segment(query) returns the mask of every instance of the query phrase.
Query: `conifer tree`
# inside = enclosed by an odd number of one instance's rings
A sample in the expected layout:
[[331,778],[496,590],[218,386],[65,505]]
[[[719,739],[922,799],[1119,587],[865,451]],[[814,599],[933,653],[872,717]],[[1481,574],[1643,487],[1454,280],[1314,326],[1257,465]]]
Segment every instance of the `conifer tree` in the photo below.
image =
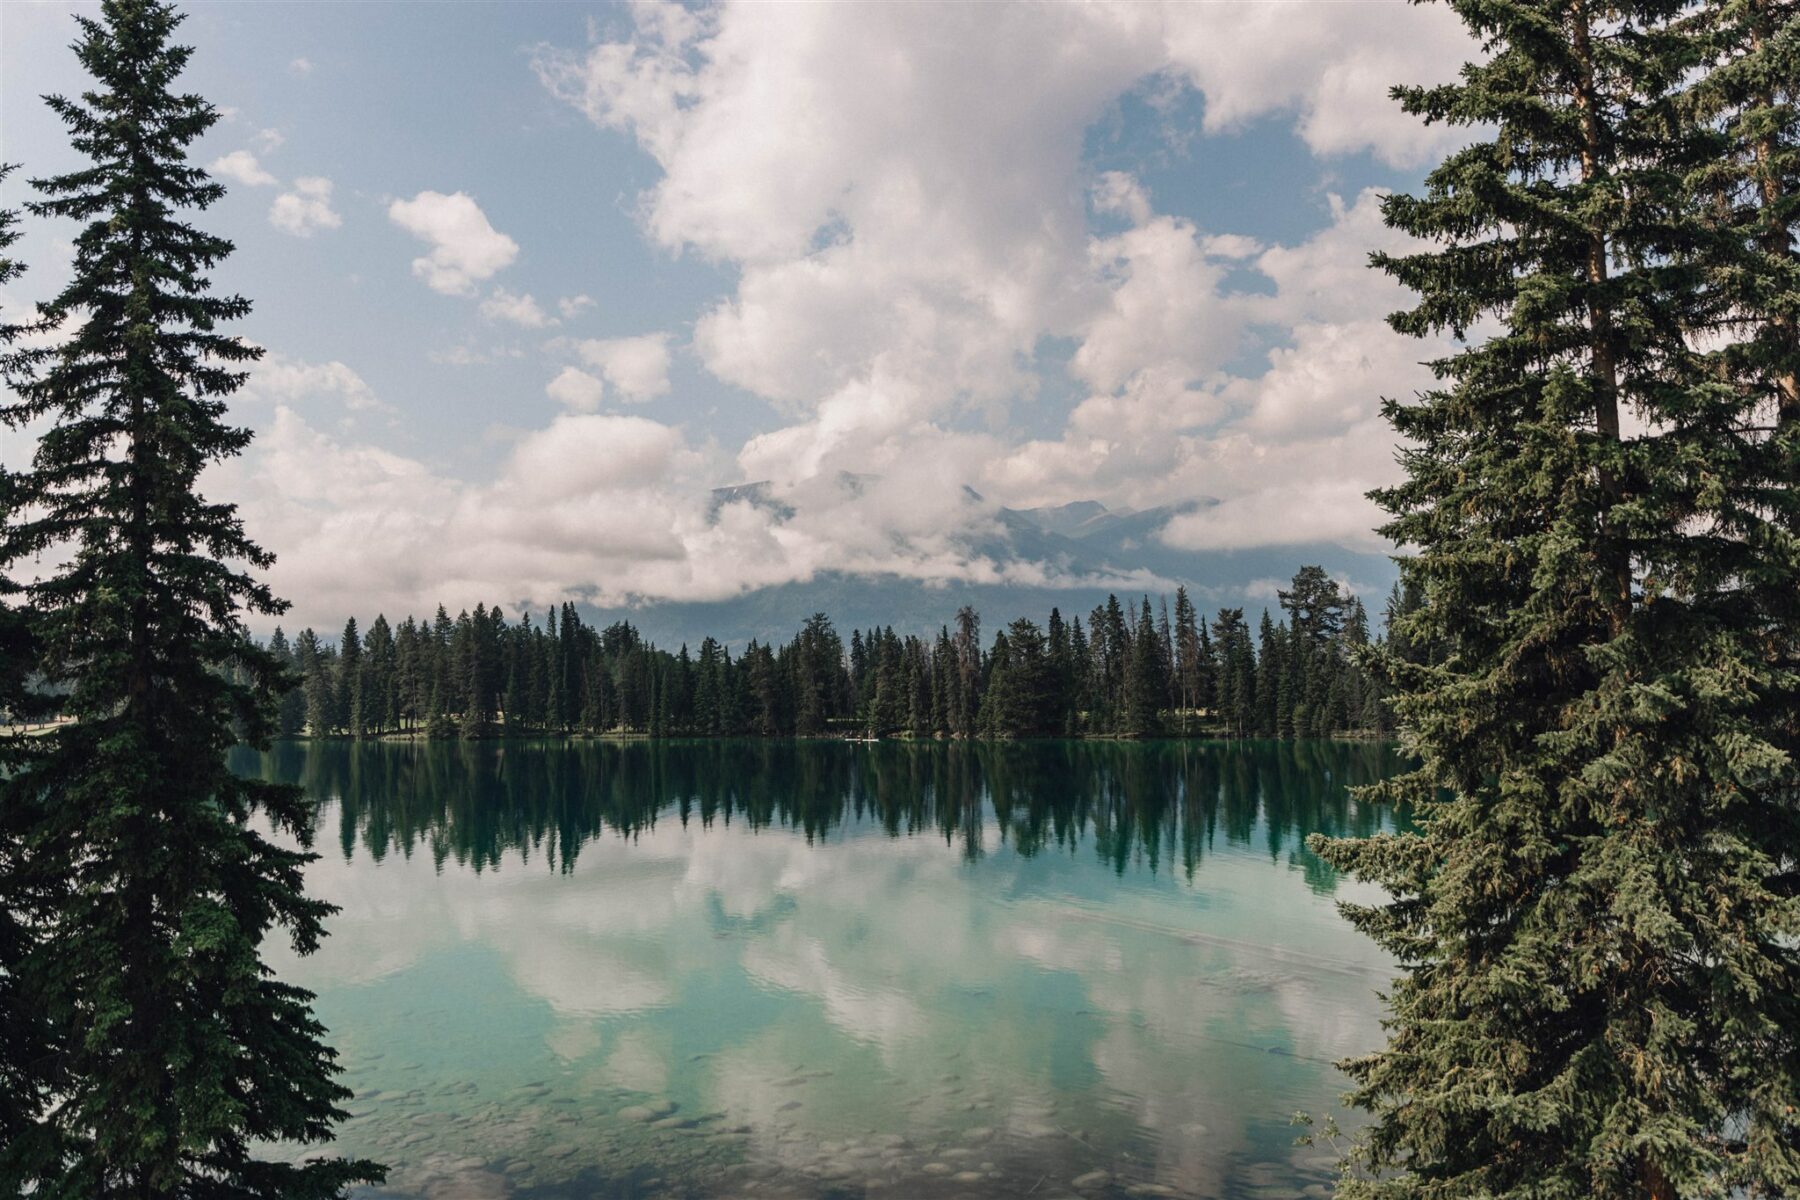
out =
[[[23,890],[27,829],[0,818],[0,1010],[7,1018],[0,1021],[0,1147],[14,1147],[0,1152],[0,1181],[23,1173],[12,1157],[24,1161],[37,1152],[27,1146],[36,1131],[38,1114],[52,1101],[57,1089],[55,1034],[42,1011],[27,1007],[19,985],[19,965],[36,950],[36,936],[27,918],[31,899]],[[48,699],[30,681],[38,650],[29,621],[12,603],[21,588],[4,574],[9,561],[0,557],[0,726],[25,723],[48,712]],[[22,731],[0,730],[0,776],[23,768],[44,748],[40,739],[25,736]],[[6,253],[19,237],[16,212],[0,208],[0,285],[23,273],[23,265]],[[0,365],[10,377],[15,363],[10,349],[24,329],[6,313],[0,313]],[[8,513],[16,503],[11,477],[0,471],[0,514]],[[16,168],[0,163],[0,183]]]
[[351,617],[347,621],[339,641],[337,661],[338,669],[336,711],[340,721],[351,738],[361,738],[365,731],[365,676],[363,670],[362,646],[355,618]]
[[362,686],[365,726],[376,733],[399,726],[399,703],[396,685],[396,646],[392,630],[383,614],[378,613],[363,643],[365,681]]
[[[1419,832],[1314,845],[1333,863],[1386,886],[1394,901],[1347,911],[1401,961],[1385,1049],[1350,1062],[1354,1101],[1375,1115],[1338,1190],[1342,1197],[1583,1197],[1623,1200],[1800,1195],[1800,939],[1796,615],[1800,562],[1792,435],[1781,420],[1781,311],[1792,311],[1792,276],[1758,240],[1768,227],[1701,201],[1698,185],[1719,172],[1718,123],[1694,119],[1692,101],[1729,48],[1695,34],[1727,15],[1779,12],[1790,65],[1796,33],[1792,6],[1617,4],[1594,10],[1583,0],[1459,0],[1454,6],[1491,55],[1450,86],[1397,91],[1409,112],[1470,127],[1476,140],[1433,170],[1424,195],[1387,201],[1387,221],[1438,246],[1377,262],[1419,294],[1418,306],[1391,319],[1404,334],[1463,333],[1487,319],[1497,332],[1438,363],[1439,387],[1386,413],[1407,442],[1405,483],[1375,495],[1393,517],[1384,532],[1419,549],[1402,574],[1423,600],[1399,625],[1411,657],[1389,656],[1404,736],[1424,765],[1404,786],[1418,802]],[[1723,279],[1753,257],[1765,276],[1734,300]],[[1761,82],[1791,89],[1793,71]]]
[[254,744],[266,741],[279,664],[247,636],[243,617],[284,607],[250,572],[271,561],[244,533],[233,506],[205,501],[196,488],[203,469],[242,450],[250,435],[225,423],[225,402],[258,352],[218,328],[248,311],[244,299],[212,294],[206,275],[232,248],[186,222],[223,193],[186,155],[218,115],[202,98],[173,91],[191,52],[170,42],[181,17],[153,0],[106,0],[98,20],[81,18],[76,53],[95,85],[78,98],[48,98],[87,166],[37,183],[35,215],[79,221],[71,279],[40,316],[71,331],[64,343],[31,354],[1,415],[9,426],[46,422],[33,462],[9,478],[0,565],[61,546],[71,557],[23,589],[27,619],[40,636],[35,664],[49,685],[67,685],[74,721],[46,737],[0,781],[0,830],[22,853],[7,864],[6,903],[20,904],[35,936],[6,970],[28,1002],[6,1020],[41,1020],[57,1038],[56,1073],[47,1092],[26,1093],[25,1131],[0,1146],[0,1193],[50,1198],[327,1197],[380,1173],[369,1164],[325,1157],[288,1165],[255,1157],[269,1140],[326,1141],[345,1098],[306,992],[273,979],[258,956],[263,937],[279,932],[304,953],[316,947],[330,906],[304,896],[301,873],[310,853],[276,845],[257,832],[265,820],[304,845],[310,832],[298,789],[235,777],[224,758],[241,729]]
[[1176,705],[1181,711],[1181,728],[1186,731],[1190,712],[1205,705],[1205,681],[1207,657],[1203,630],[1199,625],[1194,607],[1184,586],[1177,589],[1173,632],[1175,661]]
[[1158,731],[1160,709],[1167,688],[1164,677],[1166,657],[1146,599],[1138,618],[1137,628],[1126,656],[1120,731],[1133,736],[1147,736]]
[[296,641],[295,663],[303,681],[303,717],[308,736],[323,737],[330,733],[333,725],[330,681],[324,666],[325,660],[316,634],[310,627],[302,630]]
[[1800,422],[1800,250],[1794,230],[1800,218],[1800,13],[1793,0],[1738,0],[1701,6],[1689,21],[1710,67],[1686,96],[1690,116],[1713,140],[1687,180],[1714,233],[1694,257],[1703,265],[1714,308],[1712,327],[1735,333],[1714,357],[1713,365],[1737,383],[1742,393],[1763,396],[1777,421],[1788,428]]

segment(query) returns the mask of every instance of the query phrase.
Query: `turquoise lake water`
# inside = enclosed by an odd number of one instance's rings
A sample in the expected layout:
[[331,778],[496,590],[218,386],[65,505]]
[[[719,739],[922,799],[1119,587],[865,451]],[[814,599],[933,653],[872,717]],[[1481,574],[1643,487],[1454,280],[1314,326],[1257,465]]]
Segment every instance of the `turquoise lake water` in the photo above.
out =
[[1338,900],[1374,898],[1305,850],[1306,833],[1365,833],[1394,826],[1391,810],[1351,800],[1346,789],[1394,769],[1391,749],[1356,742],[941,745],[809,743],[289,744],[236,758],[239,770],[300,783],[319,801],[310,891],[342,907],[321,950],[304,960],[269,945],[278,973],[311,989],[357,1093],[337,1148],[390,1164],[384,1197],[1035,1197],[1180,1196],[1280,1200],[1326,1195],[1329,1155],[1294,1145],[1293,1112],[1334,1113],[1345,1082],[1331,1062],[1381,1044],[1377,996],[1391,965],[1336,913]]

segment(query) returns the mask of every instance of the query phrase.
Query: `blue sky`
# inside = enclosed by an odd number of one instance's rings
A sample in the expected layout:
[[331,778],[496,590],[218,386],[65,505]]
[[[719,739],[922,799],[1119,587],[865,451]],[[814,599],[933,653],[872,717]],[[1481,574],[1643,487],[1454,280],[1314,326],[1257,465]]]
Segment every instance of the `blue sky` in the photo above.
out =
[[[1376,551],[1363,490],[1391,476],[1392,440],[1375,417],[1380,396],[1420,386],[1427,348],[1388,335],[1378,320],[1403,297],[1360,264],[1385,233],[1372,190],[1413,187],[1447,138],[1400,115],[1383,93],[1390,82],[1445,78],[1469,48],[1448,14],[1398,3],[1069,6],[210,3],[191,5],[183,37],[197,48],[187,82],[228,114],[197,152],[231,188],[205,222],[239,246],[217,281],[255,300],[241,333],[270,351],[238,406],[257,447],[211,480],[280,557],[274,581],[308,616],[449,602],[722,598],[835,570],[931,581],[1063,583],[1057,564],[997,561],[989,551],[995,508],[1095,499],[1115,508],[1219,502],[1174,518],[1160,536],[1193,551],[1326,543]],[[61,129],[36,96],[80,88],[69,5],[0,5],[0,154],[38,176],[70,165]],[[14,304],[46,294],[67,267],[69,229],[30,222]],[[765,478],[789,509],[706,505],[707,488]]]

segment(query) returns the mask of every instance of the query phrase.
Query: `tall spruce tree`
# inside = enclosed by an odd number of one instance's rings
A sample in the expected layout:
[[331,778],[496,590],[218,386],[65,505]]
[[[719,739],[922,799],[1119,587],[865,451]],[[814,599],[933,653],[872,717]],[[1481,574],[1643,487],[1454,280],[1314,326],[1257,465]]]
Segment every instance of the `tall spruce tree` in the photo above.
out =
[[257,831],[259,817],[304,844],[310,833],[298,790],[235,777],[224,764],[236,728],[264,741],[279,666],[245,634],[245,613],[278,613],[283,605],[247,572],[270,561],[244,534],[233,506],[206,501],[196,489],[204,467],[241,451],[250,435],[225,423],[225,403],[256,350],[217,329],[248,311],[244,299],[212,294],[206,275],[232,248],[186,222],[223,192],[187,160],[187,149],[218,117],[202,98],[173,91],[191,52],[169,41],[181,19],[167,3],[107,0],[99,20],[81,18],[76,53],[95,86],[77,99],[50,97],[86,167],[39,182],[34,214],[79,222],[71,281],[40,315],[69,332],[62,344],[30,356],[1,415],[11,427],[46,422],[32,465],[14,474],[0,537],[0,564],[65,547],[69,558],[23,589],[25,615],[39,636],[36,665],[49,685],[66,685],[74,722],[41,739],[0,784],[0,830],[21,852],[7,861],[6,903],[20,906],[34,937],[6,967],[22,1008],[6,1018],[41,1021],[59,1042],[49,1090],[26,1095],[25,1129],[0,1146],[0,1193],[48,1198],[327,1197],[380,1174],[371,1164],[327,1158],[289,1165],[255,1157],[267,1140],[326,1141],[346,1097],[305,992],[270,977],[258,954],[264,936],[280,931],[303,953],[316,947],[329,906],[304,895],[301,872],[309,853],[276,845]]
[[[36,950],[37,933],[28,917],[32,905],[23,870],[27,829],[6,818],[0,808],[0,1015],[0,1147],[15,1147],[21,1159],[36,1153],[26,1145],[37,1129],[37,1115],[52,1101],[58,1085],[56,1035],[39,1006],[27,1006],[18,971],[27,954]],[[44,750],[42,739],[28,736],[21,727],[48,712],[49,701],[32,677],[37,654],[31,623],[14,603],[21,587],[5,575],[9,560],[0,556],[0,777],[21,769]],[[0,285],[11,281],[25,269],[7,251],[20,238],[15,210],[0,209]],[[10,313],[0,313],[0,366],[10,378],[17,361],[11,350],[23,328]],[[14,510],[12,476],[0,470],[0,515]],[[0,1150],[0,1182],[14,1172],[7,1153]],[[0,183],[17,168],[0,163]]]
[[[1718,15],[1779,5],[1588,4],[1587,0],[1456,0],[1454,6],[1491,55],[1450,86],[1396,92],[1411,113],[1472,128],[1473,143],[1431,173],[1424,195],[1391,198],[1386,219],[1438,248],[1377,261],[1421,297],[1392,323],[1403,333],[1496,331],[1437,364],[1439,387],[1386,413],[1407,442],[1405,483],[1375,495],[1393,517],[1385,533],[1418,549],[1404,576],[1423,598],[1398,632],[1419,654],[1389,659],[1405,739],[1424,765],[1402,785],[1418,799],[1419,832],[1314,844],[1330,861],[1387,887],[1394,901],[1347,912],[1400,960],[1385,1049],[1345,1064],[1374,1122],[1358,1142],[1338,1194],[1348,1197],[1589,1197],[1604,1200],[1800,1195],[1800,899],[1796,899],[1796,596],[1800,594],[1793,430],[1780,420],[1782,351],[1774,317],[1793,310],[1793,273],[1766,272],[1788,290],[1753,288],[1764,307],[1721,300],[1723,281],[1767,228],[1702,202],[1698,182],[1718,175],[1717,123],[1692,119],[1694,91],[1728,54],[1705,35]],[[1794,47],[1793,8],[1774,35]]]

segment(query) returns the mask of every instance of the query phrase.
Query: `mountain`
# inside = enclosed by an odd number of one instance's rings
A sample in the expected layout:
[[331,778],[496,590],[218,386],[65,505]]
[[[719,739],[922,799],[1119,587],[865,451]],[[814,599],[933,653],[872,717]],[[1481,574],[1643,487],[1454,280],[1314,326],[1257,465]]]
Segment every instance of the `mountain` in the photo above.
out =
[[[1213,501],[1138,510],[1112,509],[1090,499],[1051,507],[996,510],[997,534],[970,542],[969,551],[1003,565],[1032,563],[1045,565],[1055,577],[1085,580],[1077,586],[1055,587],[1008,584],[937,584],[890,575],[826,572],[808,581],[768,587],[723,600],[704,602],[655,601],[640,607],[585,607],[582,617],[602,624],[627,619],[658,644],[671,647],[712,635],[735,649],[752,639],[781,642],[790,638],[804,619],[815,612],[827,612],[847,638],[850,629],[892,625],[901,634],[932,635],[966,603],[981,612],[985,638],[1020,615],[1042,623],[1052,607],[1083,620],[1115,590],[1122,598],[1151,594],[1152,602],[1184,583],[1203,615],[1223,606],[1247,608],[1253,624],[1261,607],[1275,608],[1275,587],[1284,585],[1301,565],[1317,563],[1350,584],[1377,615],[1396,571],[1384,554],[1350,550],[1334,544],[1297,545],[1222,551],[1188,551],[1166,545],[1158,535],[1172,517]],[[793,511],[772,496],[766,482],[715,490],[713,506],[746,500],[788,519]]]

